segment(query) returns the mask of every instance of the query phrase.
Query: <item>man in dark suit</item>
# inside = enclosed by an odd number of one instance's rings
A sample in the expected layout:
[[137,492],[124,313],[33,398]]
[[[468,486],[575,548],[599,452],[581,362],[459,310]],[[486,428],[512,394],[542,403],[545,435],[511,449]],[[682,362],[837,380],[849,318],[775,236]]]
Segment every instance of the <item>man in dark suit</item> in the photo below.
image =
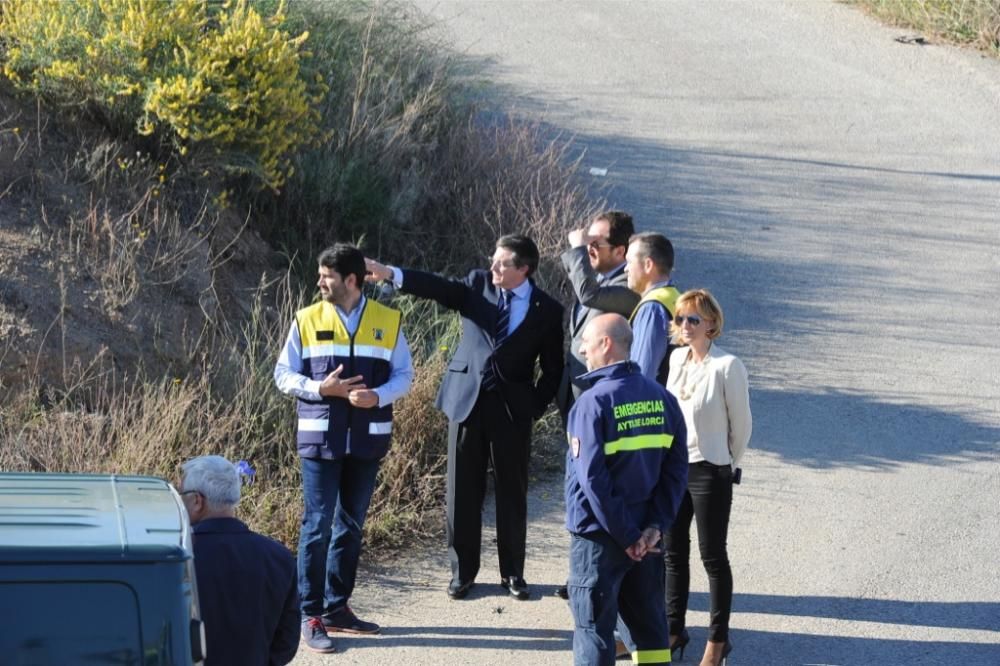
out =
[[556,400],[564,421],[576,398],[589,387],[577,378],[588,372],[580,351],[583,330],[591,320],[603,313],[617,313],[627,318],[631,315],[641,297],[628,287],[625,257],[630,238],[634,233],[633,218],[623,211],[606,211],[597,216],[587,228],[571,231],[568,238],[571,247],[560,258],[571,282],[576,299],[570,314],[569,333],[572,339],[566,358],[566,365]]
[[[492,467],[495,485],[498,552],[501,584],[516,600],[528,599],[529,591],[523,576],[526,536],[528,463],[533,420],[541,416],[556,393],[563,368],[562,306],[529,279],[539,263],[539,253],[532,239],[519,235],[507,235],[498,239],[489,270],[472,270],[463,280],[451,279],[420,271],[394,268],[367,259],[370,281],[391,280],[405,293],[434,300],[462,315],[462,339],[444,375],[436,404],[449,417],[447,485],[447,538],[452,577],[447,593],[454,599],[465,598],[480,569],[481,518],[488,466]],[[535,382],[536,362],[542,369]]]
[[183,465],[179,490],[192,524],[194,560],[200,608],[206,635],[206,666],[280,666],[291,661],[298,650],[300,619],[295,560],[289,550],[276,541],[253,532],[234,515],[240,496],[240,474],[234,465],[221,456],[210,455],[194,458]]

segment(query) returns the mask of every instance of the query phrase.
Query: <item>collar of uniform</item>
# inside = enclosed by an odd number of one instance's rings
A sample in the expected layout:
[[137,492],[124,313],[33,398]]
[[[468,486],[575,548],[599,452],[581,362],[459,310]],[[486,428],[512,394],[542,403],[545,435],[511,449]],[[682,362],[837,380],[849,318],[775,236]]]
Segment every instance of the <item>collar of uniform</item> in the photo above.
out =
[[249,528],[241,521],[235,518],[221,517],[204,519],[192,525],[192,532],[196,534],[213,533],[236,533],[249,531]]
[[605,378],[623,377],[638,372],[639,368],[637,364],[629,360],[623,360],[591,371],[577,377],[578,380],[588,383],[592,385]]
[[673,284],[672,278],[667,278],[669,279],[659,281],[651,285],[645,290],[644,294],[647,294],[654,289],[662,287],[672,286]]

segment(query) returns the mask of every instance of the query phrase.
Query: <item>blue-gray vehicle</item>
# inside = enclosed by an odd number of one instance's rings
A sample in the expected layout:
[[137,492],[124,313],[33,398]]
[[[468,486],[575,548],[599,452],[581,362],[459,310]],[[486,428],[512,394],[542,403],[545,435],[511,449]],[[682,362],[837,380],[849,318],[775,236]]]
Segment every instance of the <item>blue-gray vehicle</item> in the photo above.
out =
[[177,492],[165,480],[136,476],[20,473],[0,473],[0,663],[21,666],[106,665],[165,666],[200,664],[204,656],[204,634],[199,615],[189,520]]

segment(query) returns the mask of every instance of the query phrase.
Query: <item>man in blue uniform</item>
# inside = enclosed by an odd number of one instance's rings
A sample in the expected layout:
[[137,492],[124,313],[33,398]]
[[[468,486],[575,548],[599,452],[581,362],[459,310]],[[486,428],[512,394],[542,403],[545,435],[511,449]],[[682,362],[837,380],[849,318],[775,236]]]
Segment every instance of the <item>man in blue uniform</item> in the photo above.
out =
[[636,645],[632,660],[644,664],[670,663],[669,636],[663,596],[663,566],[659,551],[660,535],[672,524],[686,484],[687,466],[686,428],[676,400],[662,386],[644,377],[636,364],[628,360],[633,336],[626,320],[618,314],[604,314],[592,320],[585,329],[580,350],[589,371],[584,377],[593,384],[580,397],[570,412],[567,425],[566,524],[572,538],[569,585],[570,605],[575,619],[574,656],[576,665],[609,666],[615,661],[614,629],[619,612]]

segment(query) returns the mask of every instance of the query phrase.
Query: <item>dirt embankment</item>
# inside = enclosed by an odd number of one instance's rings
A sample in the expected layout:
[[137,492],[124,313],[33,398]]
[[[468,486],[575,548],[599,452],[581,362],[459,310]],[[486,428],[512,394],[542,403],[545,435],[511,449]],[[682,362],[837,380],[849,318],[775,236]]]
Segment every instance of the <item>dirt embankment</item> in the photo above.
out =
[[232,212],[207,205],[208,199],[185,201],[184,184],[172,188],[167,171],[149,155],[108,138],[105,129],[82,122],[65,122],[0,86],[0,376],[0,386],[12,387],[36,378],[40,384],[62,385],[82,371],[113,368],[130,371],[141,365],[156,375],[185,365],[196,354],[206,322],[238,322],[249,313],[254,292],[264,274],[275,267],[275,253]]

